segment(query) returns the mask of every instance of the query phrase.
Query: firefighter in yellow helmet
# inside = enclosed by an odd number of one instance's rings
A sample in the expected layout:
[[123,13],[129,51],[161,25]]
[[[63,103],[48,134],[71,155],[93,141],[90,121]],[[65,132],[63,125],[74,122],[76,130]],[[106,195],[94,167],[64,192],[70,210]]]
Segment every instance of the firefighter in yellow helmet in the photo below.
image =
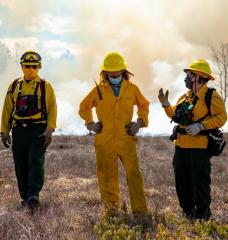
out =
[[204,60],[200,60],[193,61],[184,71],[186,74],[185,83],[189,91],[182,95],[174,106],[171,105],[168,99],[169,92],[164,93],[162,88],[160,89],[158,97],[168,117],[178,124],[174,128],[173,134],[171,138],[175,143],[175,151],[173,163],[175,175],[176,189],[180,206],[188,219],[203,219],[207,220],[211,217],[210,205],[211,201],[210,190],[210,180],[211,167],[210,160],[211,156],[209,147],[208,134],[214,133],[214,130],[223,126],[227,120],[227,116],[223,99],[215,90],[207,88],[207,82],[215,79],[211,74],[211,70],[209,64]]
[[[143,214],[147,212],[147,206],[144,192],[143,179],[139,166],[139,162],[136,150],[137,137],[134,135],[142,128],[148,126],[148,122],[149,102],[142,94],[139,89],[129,78],[133,75],[126,69],[127,65],[122,56],[116,52],[111,52],[105,57],[102,66],[101,64],[100,82],[83,100],[80,105],[79,115],[84,119],[87,129],[96,133],[94,146],[95,146],[97,165],[97,174],[101,195],[105,208],[107,214],[116,214],[120,205],[120,193],[118,175],[118,157],[125,169],[131,204],[132,212],[136,214]],[[134,104],[138,107],[138,118],[136,122],[132,122]],[[93,120],[92,113],[92,107],[95,107],[97,116],[99,121],[96,124]]]
[[20,61],[23,74],[23,76],[13,81],[9,87],[6,95],[2,113],[1,128],[2,143],[8,148],[11,143],[10,131],[12,130],[12,135],[13,139],[12,144],[13,155],[18,186],[20,195],[23,201],[21,202],[22,206],[28,206],[32,208],[39,206],[39,192],[41,191],[44,181],[44,169],[45,151],[52,139],[52,134],[56,126],[56,117],[57,113],[56,102],[54,91],[50,83],[46,80],[40,78],[38,73],[41,68],[41,56],[35,51],[29,50],[23,54]]

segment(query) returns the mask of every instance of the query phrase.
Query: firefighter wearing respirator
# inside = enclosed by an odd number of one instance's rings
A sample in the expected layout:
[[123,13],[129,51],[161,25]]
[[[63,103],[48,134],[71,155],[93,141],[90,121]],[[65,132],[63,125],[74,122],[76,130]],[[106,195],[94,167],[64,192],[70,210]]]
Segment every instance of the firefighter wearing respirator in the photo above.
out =
[[[211,177],[210,179],[211,167],[210,158],[214,155],[219,154],[221,150],[217,153],[208,153],[212,150],[216,150],[216,142],[211,144],[208,135],[219,128],[223,126],[227,120],[227,116],[223,99],[215,90],[207,87],[207,82],[215,79],[211,74],[211,70],[207,61],[199,59],[191,63],[184,71],[186,73],[185,84],[189,90],[179,98],[176,104],[172,106],[168,99],[168,91],[164,92],[160,89],[158,97],[167,116],[171,118],[173,122],[177,123],[170,139],[175,142],[175,152],[173,161],[176,186],[176,190],[178,197],[180,206],[188,219],[203,219],[208,220],[211,215],[210,205],[211,201],[210,190]],[[224,148],[224,142],[219,144]]]
[[[104,204],[106,215],[117,215],[120,205],[120,192],[118,174],[118,158],[121,161],[125,169],[130,198],[131,206],[133,213],[137,216],[146,214],[148,210],[144,191],[143,180],[139,165],[136,149],[137,137],[134,135],[142,128],[148,126],[149,101],[144,97],[138,87],[129,79],[133,75],[127,69],[127,65],[122,56],[116,52],[111,52],[105,57],[102,66],[101,64],[100,82],[83,100],[80,105],[79,115],[84,119],[87,129],[96,133],[94,146],[95,146],[97,165],[97,174],[101,196]],[[132,122],[134,104],[138,109],[138,121]],[[99,122],[93,122],[92,110],[95,106],[96,112]]]

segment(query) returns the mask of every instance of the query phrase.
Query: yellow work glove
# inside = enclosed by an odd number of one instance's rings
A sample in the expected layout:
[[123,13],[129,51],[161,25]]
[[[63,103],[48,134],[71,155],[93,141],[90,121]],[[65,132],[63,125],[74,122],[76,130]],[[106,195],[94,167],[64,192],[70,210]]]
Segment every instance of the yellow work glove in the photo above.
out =
[[95,123],[94,121],[91,122],[86,125],[86,126],[89,131],[92,131],[96,133],[100,133],[102,131],[103,125],[101,121],[100,123],[100,121]]
[[159,91],[158,98],[160,102],[162,105],[162,107],[166,107],[170,105],[170,103],[168,99],[169,91],[167,90],[164,95],[163,89],[162,87]]
[[3,133],[5,132],[1,133],[1,138],[3,143],[6,148],[9,148],[9,146],[11,143],[11,138],[9,134],[10,133]]
[[45,140],[44,145],[45,148],[47,148],[50,144],[52,141],[52,134],[54,131],[54,129],[52,128],[48,128],[47,126],[46,130],[39,136],[41,137],[43,136]]

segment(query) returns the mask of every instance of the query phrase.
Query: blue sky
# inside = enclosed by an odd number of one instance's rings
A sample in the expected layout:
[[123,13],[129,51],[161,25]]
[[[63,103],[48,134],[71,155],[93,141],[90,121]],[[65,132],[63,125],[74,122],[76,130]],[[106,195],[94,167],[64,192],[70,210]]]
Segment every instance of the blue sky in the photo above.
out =
[[158,88],[163,87],[170,90],[171,102],[175,102],[178,96],[185,91],[183,80],[184,76],[182,70],[187,64],[196,59],[203,58],[212,63],[210,46],[222,42],[228,42],[228,21],[227,16],[228,0],[204,0],[200,1],[162,0],[121,0],[89,0],[79,1],[67,0],[63,1],[51,0],[30,1],[26,0],[0,0],[0,43],[11,52],[12,59],[3,64],[4,59],[0,60],[4,68],[0,73],[0,86],[3,92],[0,97],[0,108],[4,97],[4,93],[10,81],[21,74],[19,65],[16,61],[25,50],[32,49],[39,51],[43,58],[43,68],[40,75],[48,79],[55,88],[58,101],[58,127],[69,133],[81,134],[86,132],[83,121],[77,115],[79,103],[93,86],[93,79],[99,75],[99,67],[106,53],[113,50],[121,51],[129,65],[129,70],[135,74],[133,81],[137,83],[146,97],[150,100],[150,125],[142,133],[155,134],[171,133],[172,126],[157,101]]

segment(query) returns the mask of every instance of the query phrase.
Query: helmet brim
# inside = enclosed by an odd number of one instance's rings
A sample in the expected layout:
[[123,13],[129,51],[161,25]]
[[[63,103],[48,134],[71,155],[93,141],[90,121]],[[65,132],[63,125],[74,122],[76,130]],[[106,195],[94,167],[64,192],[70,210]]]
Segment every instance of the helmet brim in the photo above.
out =
[[211,80],[215,80],[215,78],[211,75],[207,73],[200,71],[197,70],[193,68],[187,68],[183,69],[184,72],[191,71],[205,78],[209,78]]
[[21,62],[22,65],[33,65],[38,66],[36,65],[41,65],[41,63],[37,62]]
[[114,67],[110,67],[102,65],[104,64],[100,65],[100,69],[103,71],[114,72],[123,70],[127,68],[128,66],[129,65],[125,63],[124,66]]

